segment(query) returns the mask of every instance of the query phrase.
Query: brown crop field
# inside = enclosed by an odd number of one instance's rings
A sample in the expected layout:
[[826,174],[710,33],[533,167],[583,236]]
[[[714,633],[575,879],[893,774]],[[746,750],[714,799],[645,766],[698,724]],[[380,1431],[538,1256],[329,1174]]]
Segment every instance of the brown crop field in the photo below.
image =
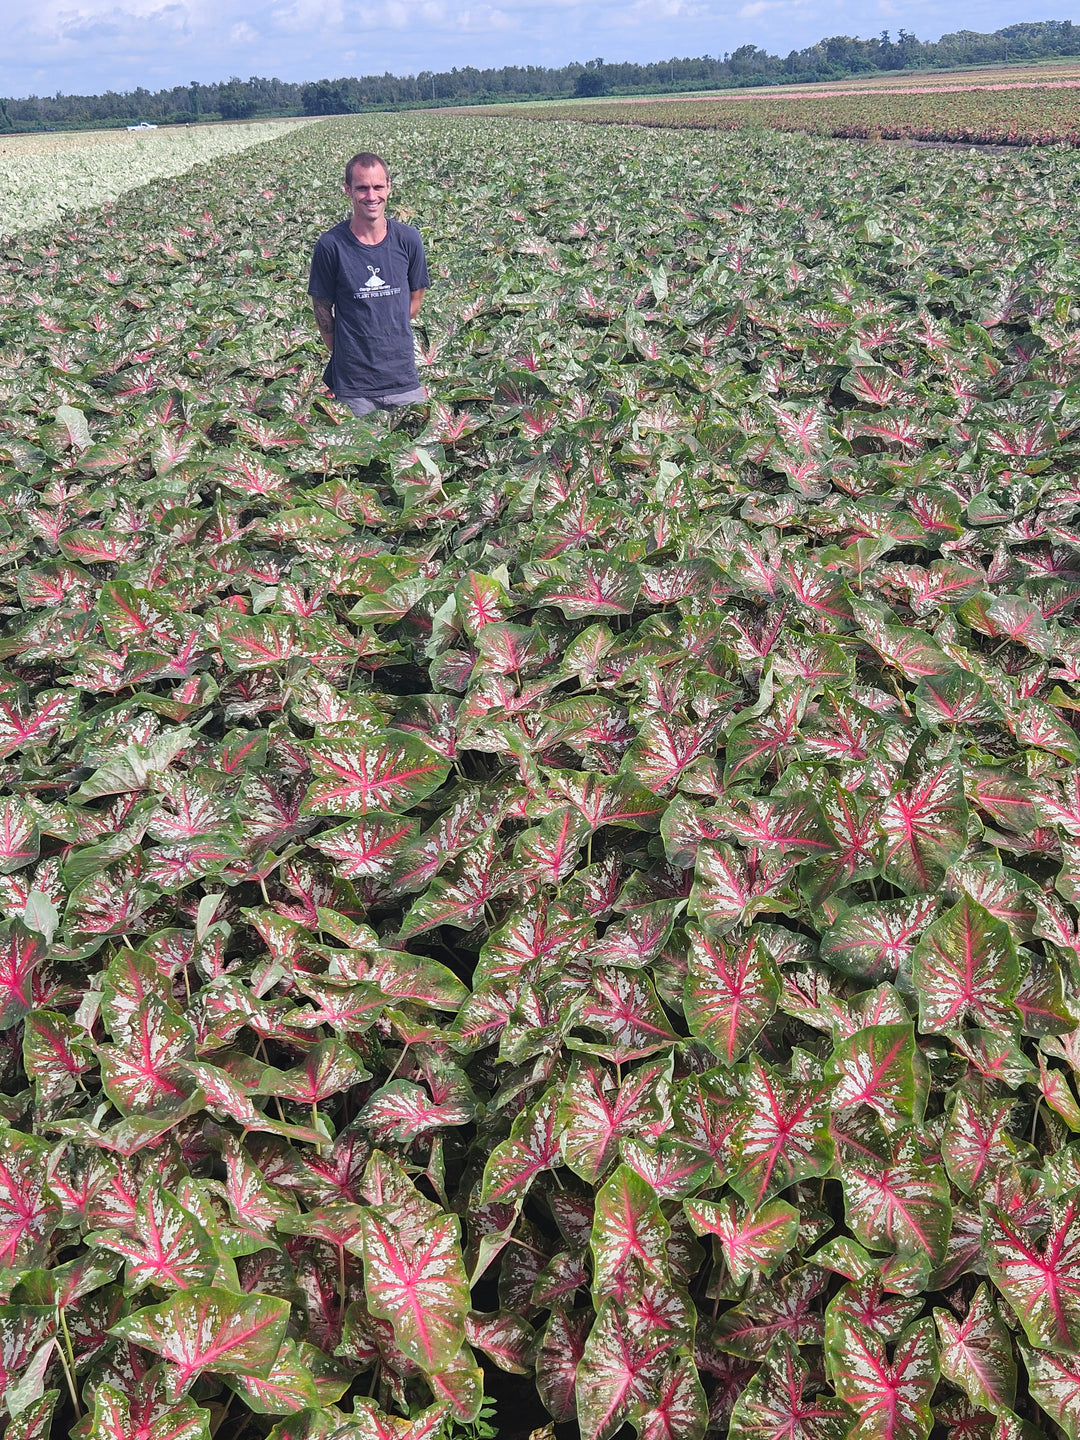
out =
[[606,100],[542,107],[543,118],[709,130],[735,130],[751,125],[831,137],[1028,146],[1055,144],[1080,145],[1080,66],[1028,67],[1003,70],[954,73],[950,75],[889,77],[829,86],[772,87],[704,96]]

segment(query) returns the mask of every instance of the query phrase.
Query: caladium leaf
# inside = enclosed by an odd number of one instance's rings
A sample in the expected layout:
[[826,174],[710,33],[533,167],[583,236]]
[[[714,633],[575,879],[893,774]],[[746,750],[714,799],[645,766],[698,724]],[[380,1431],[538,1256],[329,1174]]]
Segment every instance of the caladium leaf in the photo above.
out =
[[577,1368],[576,1403],[578,1422],[584,1440],[608,1440],[624,1422],[647,1408],[656,1397],[667,1347],[662,1339],[641,1337],[634,1333],[625,1311],[610,1299],[603,1303],[587,1339]]
[[530,1373],[529,1359],[535,1340],[533,1329],[517,1316],[504,1311],[490,1314],[473,1311],[466,1319],[466,1337],[472,1348],[481,1350],[500,1369],[508,1373],[524,1375]]
[[210,1411],[189,1398],[174,1400],[166,1413],[152,1414],[152,1419],[141,1413],[144,1408],[113,1384],[106,1382],[95,1386],[92,1423],[89,1433],[93,1440],[210,1440]]
[[941,1376],[965,1391],[972,1402],[996,1414],[1012,1411],[1016,1390],[1016,1364],[1013,1356],[1010,1332],[999,1315],[988,1287],[984,1284],[978,1288],[963,1319],[958,1321],[949,1311],[938,1309],[934,1311],[940,1345]]
[[754,1057],[748,1065],[743,1083],[744,1113],[739,1136],[739,1165],[729,1183],[752,1206],[759,1207],[774,1194],[799,1180],[826,1173],[832,1161],[833,1144],[828,1132],[829,1087],[825,1081],[792,1079]]
[[1056,1354],[1040,1349],[1032,1349],[1021,1344],[1020,1349],[1027,1374],[1029,1393],[1048,1416],[1061,1427],[1070,1440],[1076,1440],[1080,1429],[1080,1366],[1075,1355]]
[[684,992],[685,1016],[693,1034],[705,1042],[722,1063],[731,1065],[743,1055],[775,1009],[781,986],[774,961],[754,928],[718,939],[696,925],[687,926],[689,945]]
[[1080,1341],[1080,1192],[1074,1191],[1051,1203],[1051,1224],[1042,1238],[1037,1240],[1019,1218],[1013,1218],[989,1202],[984,1207],[984,1238],[987,1273],[1019,1319],[1032,1346],[1074,1354]]
[[662,1120],[666,1106],[664,1070],[660,1065],[647,1066],[625,1079],[622,1087],[617,1087],[609,1072],[599,1063],[574,1060],[559,1106],[558,1121],[563,1133],[564,1162],[588,1183],[595,1184],[609,1167],[620,1139]]
[[30,931],[18,920],[0,926],[0,1031],[9,1029],[25,1016],[31,1007],[33,972],[45,958],[46,948],[40,936]]
[[592,1311],[554,1309],[542,1334],[536,1356],[536,1379],[537,1389],[546,1408],[557,1422],[572,1419],[576,1412],[575,1390],[578,1364],[583,1354],[586,1338],[593,1319]]
[[799,1228],[799,1212],[784,1201],[774,1200],[753,1211],[729,1198],[718,1203],[700,1200],[684,1201],[683,1208],[695,1232],[700,1235],[711,1234],[718,1237],[725,1262],[735,1284],[739,1285],[756,1274],[769,1275],[795,1244]]
[[671,1231],[660,1210],[656,1195],[651,1186],[629,1166],[621,1165],[597,1193],[591,1239],[594,1302],[599,1306],[607,1296],[613,1295],[622,1302],[636,1289],[645,1274],[665,1281],[668,1276],[667,1248]]
[[0,1266],[13,1270],[26,1269],[40,1262],[46,1245],[61,1216],[60,1208],[46,1182],[46,1158],[49,1148],[44,1141],[11,1129],[1,1129],[0,1134]]
[[194,1055],[194,1037],[191,1027],[154,994],[147,994],[131,1016],[119,1044],[98,1047],[103,1086],[116,1107],[127,1115],[154,1112],[184,1099],[190,1090],[180,1067]]
[[864,1327],[848,1320],[838,1327],[825,1351],[828,1372],[838,1396],[855,1412],[856,1420],[847,1434],[860,1440],[926,1440],[933,1423],[929,1402],[938,1380],[938,1360],[932,1319],[927,1318],[909,1327],[898,1339],[890,1360],[882,1340]]
[[808,1386],[809,1370],[789,1336],[781,1335],[774,1344],[765,1361],[736,1400],[727,1431],[732,1440],[844,1440],[851,1422],[850,1412],[830,1394]]
[[913,1026],[909,1024],[873,1025],[860,1030],[836,1045],[826,1067],[826,1075],[833,1083],[831,1105],[838,1110],[857,1105],[868,1105],[891,1129],[909,1122],[913,1119],[916,1089],[915,1074],[916,1055],[923,1059],[916,1046]]
[[302,814],[362,816],[372,811],[402,811],[440,788],[451,766],[416,735],[388,730],[383,736],[337,737],[309,742],[308,754],[314,777],[302,806]]
[[887,799],[876,822],[883,836],[882,869],[885,876],[908,894],[933,893],[950,864],[958,858],[966,844],[967,809],[960,772],[955,762],[950,761],[929,772]]
[[912,973],[919,997],[921,1028],[930,1031],[956,1030],[972,1023],[992,1031],[1016,1029],[1019,1014],[1012,1002],[1020,977],[1016,951],[1009,929],[966,895],[928,928],[912,952]]
[[853,1235],[870,1250],[890,1249],[902,1254],[925,1254],[933,1266],[941,1263],[946,1253],[951,1215],[948,1183],[941,1167],[924,1165],[914,1135],[907,1134],[884,1161],[869,1151],[864,1157],[853,1154],[845,1160],[842,1173],[846,1218]]
[[86,1241],[123,1257],[127,1265],[126,1291],[135,1295],[150,1283],[163,1290],[188,1289],[212,1284],[219,1263],[209,1236],[192,1214],[158,1184],[151,1184],[142,1190],[133,1218],[125,1229],[110,1229],[91,1232]]
[[179,1400],[202,1371],[267,1378],[281,1349],[289,1314],[288,1302],[265,1295],[239,1295],[215,1286],[183,1290],[160,1304],[144,1308],[117,1322],[111,1333],[162,1356],[169,1362],[163,1381],[166,1397],[172,1404]]
[[362,1218],[363,1249],[367,1305],[373,1315],[391,1322],[396,1342],[402,1352],[429,1374],[447,1368],[458,1354],[465,1340],[464,1323],[471,1303],[460,1248],[458,1219],[445,1214],[419,1222],[396,1211],[393,1205],[376,1205],[365,1211]]
[[482,1204],[494,1201],[505,1204],[522,1199],[537,1176],[545,1170],[560,1163],[562,1152],[562,1133],[558,1118],[556,1097],[547,1090],[539,1101],[515,1119],[509,1138],[495,1146],[486,1162],[481,1193]]
[[653,1401],[641,1409],[636,1424],[641,1440],[674,1440],[678,1437],[685,1437],[689,1440],[701,1440],[708,1425],[708,1408],[703,1387],[693,1360],[689,1355],[674,1354],[666,1357],[656,1381]]

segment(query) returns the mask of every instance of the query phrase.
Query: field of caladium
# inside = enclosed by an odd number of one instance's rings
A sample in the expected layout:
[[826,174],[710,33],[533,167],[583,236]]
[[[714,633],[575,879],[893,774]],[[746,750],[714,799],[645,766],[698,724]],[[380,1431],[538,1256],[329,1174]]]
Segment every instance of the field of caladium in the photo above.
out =
[[[776,130],[845,138],[873,138],[1023,146],[1080,145],[1080,94],[1072,81],[1043,85],[995,86],[991,84],[946,85],[947,77],[910,77],[907,88],[895,83],[860,89],[851,84],[834,89],[788,93],[783,89],[760,89],[703,98],[653,101],[619,100],[548,107],[548,116],[602,124],[622,124],[727,131],[760,124]],[[509,106],[498,113],[515,113]]]
[[101,205],[132,189],[182,174],[196,164],[205,164],[280,135],[284,129],[311,123],[305,119],[183,128],[175,127],[134,134],[124,129],[97,131],[17,135],[0,139],[0,236],[7,236],[56,221],[64,211]]
[[[1080,744],[1080,547],[1078,158],[1066,151],[959,157],[768,135],[714,135],[471,119],[386,117],[319,124],[7,244],[0,374],[0,779],[0,1365],[9,1440],[71,1434],[101,1440],[414,1440],[545,1433],[605,1440],[629,1423],[644,1440],[874,1440],[1076,1438],[1080,1390]],[[393,157],[399,213],[423,226],[435,283],[423,315],[430,408],[360,423],[323,396],[304,279],[312,239],[342,213],[339,166],[360,143]]]

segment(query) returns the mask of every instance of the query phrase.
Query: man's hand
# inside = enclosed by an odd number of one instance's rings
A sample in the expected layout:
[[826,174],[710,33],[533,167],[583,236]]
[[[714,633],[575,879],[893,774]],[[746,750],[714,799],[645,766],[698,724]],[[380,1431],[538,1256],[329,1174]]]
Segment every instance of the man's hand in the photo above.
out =
[[425,292],[424,290],[410,291],[410,320],[415,319],[420,311]]
[[[321,336],[329,351],[332,352],[334,347],[334,312],[332,302],[318,297],[312,297],[313,310],[317,326]],[[417,292],[422,296],[422,292]]]

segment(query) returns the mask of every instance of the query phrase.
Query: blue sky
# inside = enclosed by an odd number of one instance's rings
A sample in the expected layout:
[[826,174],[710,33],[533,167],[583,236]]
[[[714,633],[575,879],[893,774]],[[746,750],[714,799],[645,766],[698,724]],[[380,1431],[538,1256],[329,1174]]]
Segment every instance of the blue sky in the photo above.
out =
[[6,34],[0,61],[0,95],[91,93],[222,79],[232,74],[274,76],[293,81],[389,71],[399,74],[464,65],[555,64],[590,58],[646,60],[726,52],[748,42],[781,54],[831,34],[870,34],[905,27],[926,40],[963,27],[984,32],[1024,20],[1080,18],[1079,12],[1039,4],[928,0],[630,0],[390,0],[40,0],[5,0]]

